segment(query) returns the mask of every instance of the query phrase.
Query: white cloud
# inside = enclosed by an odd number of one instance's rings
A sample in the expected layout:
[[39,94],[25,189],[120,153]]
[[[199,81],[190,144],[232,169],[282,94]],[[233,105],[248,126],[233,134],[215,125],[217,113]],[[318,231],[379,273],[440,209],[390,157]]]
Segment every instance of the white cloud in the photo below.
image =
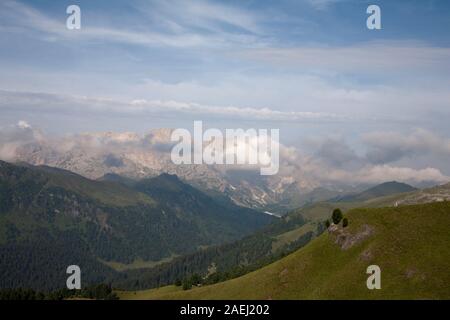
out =
[[321,10],[325,9],[334,4],[344,1],[345,0],[306,0],[306,2],[316,9]]
[[[155,1],[137,6],[138,8],[153,19],[164,20],[162,21],[171,26],[176,30],[186,30],[194,27],[216,33],[227,33],[221,25],[222,24],[228,25],[255,34],[261,33],[260,21],[269,17],[263,17],[242,8],[238,8],[228,4],[199,0],[186,1],[178,0],[170,0],[168,1]],[[178,10],[172,10],[175,6]]]
[[382,165],[375,165],[367,164],[357,169],[349,169],[334,167],[329,165],[318,159],[309,156],[306,161],[302,162],[301,159],[297,159],[296,169],[291,169],[293,176],[296,181],[300,181],[306,177],[311,181],[317,182],[317,186],[332,185],[356,185],[361,183],[368,184],[375,184],[394,180],[412,184],[416,184],[425,181],[432,181],[441,183],[450,181],[450,177],[442,173],[438,168],[428,167],[416,169],[415,168],[394,166],[386,164]]
[[366,157],[371,163],[380,163],[393,162],[407,157],[408,158],[430,155],[441,156],[450,158],[450,139],[439,136],[429,131],[421,129],[418,129],[407,135],[401,134],[397,132],[376,132],[365,134],[363,138],[364,143],[368,146],[369,150]]
[[[123,163],[127,170],[152,170],[164,168],[176,169],[170,163],[168,152],[171,148],[170,135],[170,130],[156,130],[144,135],[128,132],[88,133],[51,138],[28,126],[18,125],[1,130],[0,141],[0,159],[12,161],[16,160],[31,161],[36,164],[46,164],[56,166],[63,166],[69,164],[73,170],[79,169],[84,173],[88,172],[97,173],[100,177],[111,164]],[[348,161],[348,155],[337,152],[328,153],[326,157],[333,158],[337,155],[336,161],[324,161],[323,155],[307,154],[302,150],[280,144],[280,170],[278,175],[270,178],[276,181],[286,181],[295,182],[304,190],[310,190],[316,187],[334,185],[353,185],[361,183],[378,183],[394,180],[410,183],[419,183],[423,181],[432,181],[439,183],[450,181],[450,177],[444,174],[437,168],[428,165],[421,168],[384,164],[379,165],[368,162],[362,162],[357,166],[349,166],[343,165],[342,161]],[[363,160],[364,156],[358,159]]]
[[[450,139],[440,138],[430,133],[425,134],[420,138],[414,137],[415,134],[395,132],[382,134],[378,133],[368,134],[361,141],[368,150],[367,154],[357,154],[342,138],[329,138],[313,144],[314,148],[309,154],[299,149],[281,149],[282,159],[279,171],[294,177],[296,181],[308,181],[317,182],[317,186],[341,184],[353,185],[361,183],[368,183],[372,184],[395,180],[415,184],[425,181],[433,181],[439,183],[450,181],[450,177],[441,171],[441,167],[433,165],[440,159],[448,159],[450,155],[448,147]],[[383,163],[374,163],[371,158],[379,152],[373,149],[373,143],[367,137],[383,137],[380,141],[388,141],[391,136],[393,141],[409,141],[410,147],[419,145],[417,152],[427,150],[427,159],[421,166],[413,161],[409,164],[392,163],[395,159],[387,160]],[[450,168],[444,161],[441,165],[445,169],[449,170]],[[425,132],[423,129],[417,132]],[[399,146],[396,142],[393,145]]]
[[[89,41],[96,40],[138,45],[152,47],[158,46],[179,47],[224,47],[234,44],[238,44],[244,47],[258,43],[258,38],[255,33],[261,31],[257,25],[256,20],[252,14],[243,10],[228,5],[207,3],[202,1],[166,1],[162,4],[158,2],[147,9],[152,12],[152,17],[160,19],[162,15],[168,14],[176,16],[166,18],[165,28],[127,28],[126,15],[121,17],[123,22],[118,25],[116,20],[105,23],[104,17],[98,18],[104,22],[102,26],[97,26],[91,23],[83,23],[81,29],[75,32],[66,28],[64,22],[48,16],[30,6],[11,0],[5,0],[0,3],[0,17],[8,24],[0,30],[8,32],[37,32],[41,38],[48,41],[63,40]],[[245,30],[248,34],[242,33],[228,32],[226,28],[219,27],[222,22]],[[177,21],[189,18],[185,26],[179,25]],[[178,9],[183,15],[177,15],[173,11],[174,6]],[[147,24],[151,26],[152,21],[143,20],[141,24]],[[171,9],[164,12],[157,12],[165,8]],[[208,29],[202,31],[198,28]]]
[[446,182],[450,181],[450,177],[442,174],[440,170],[436,168],[431,168],[429,167],[421,169],[416,169],[404,167],[395,167],[387,165],[383,165],[381,166],[376,166],[372,167],[367,170],[360,170],[357,174],[353,179],[362,181],[378,183],[394,180],[399,181],[403,181],[416,183],[424,181]]
[[360,183],[366,183],[375,184],[394,180],[414,184],[426,181],[433,181],[439,183],[447,182],[450,181],[450,177],[445,175],[438,168],[429,168],[417,169],[405,167],[399,167],[387,165],[378,165],[374,166],[368,166],[356,171],[335,170],[335,169],[324,170],[327,175],[323,179],[327,181],[333,181],[339,183],[355,184]]
[[[203,117],[207,118],[216,117],[229,119],[287,121],[347,121],[345,117],[330,113],[314,112],[286,112],[266,108],[223,106],[206,105],[195,103],[175,101],[147,100],[143,99],[128,101],[124,101],[111,99],[93,98],[81,96],[74,96],[43,93],[25,92],[17,92],[0,90],[0,109],[7,110],[25,110],[30,113],[50,113],[54,115],[57,113],[112,113],[139,117],[145,115],[155,115],[176,118],[185,115],[192,117]],[[26,125],[22,121],[21,125]]]
[[22,129],[27,129],[32,127],[25,121],[23,120],[20,120],[17,125],[18,125],[18,127]]
[[274,47],[245,49],[238,52],[237,55],[251,60],[257,60],[279,66],[287,66],[299,68],[306,70],[320,70],[330,72],[348,72],[368,74],[378,73],[411,72],[430,70],[434,72],[447,73],[450,69],[450,48],[430,46],[424,43],[415,41],[374,41],[345,46],[310,46],[287,48],[278,48]]

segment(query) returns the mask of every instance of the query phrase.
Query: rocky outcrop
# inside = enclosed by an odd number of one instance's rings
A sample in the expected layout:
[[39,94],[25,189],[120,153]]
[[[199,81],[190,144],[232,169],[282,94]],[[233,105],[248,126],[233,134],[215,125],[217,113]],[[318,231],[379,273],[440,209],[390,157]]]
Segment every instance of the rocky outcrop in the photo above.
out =
[[356,233],[352,233],[346,229],[339,225],[332,224],[328,229],[328,233],[334,238],[334,242],[343,250],[346,250],[361,242],[370,236],[374,233],[374,228],[366,224],[363,225]]

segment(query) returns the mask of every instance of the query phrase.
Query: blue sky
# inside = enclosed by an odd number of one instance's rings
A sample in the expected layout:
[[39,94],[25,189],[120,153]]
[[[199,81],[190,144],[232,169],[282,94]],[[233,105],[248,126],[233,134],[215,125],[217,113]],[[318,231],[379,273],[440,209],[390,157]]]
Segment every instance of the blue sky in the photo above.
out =
[[[6,127],[23,120],[47,132],[63,134],[85,131],[142,131],[158,127],[191,127],[194,119],[203,120],[207,126],[281,128],[281,139],[285,144],[308,148],[311,140],[337,138],[349,143],[355,150],[364,150],[367,135],[391,132],[403,137],[427,135],[445,145],[444,150],[434,150],[431,159],[413,161],[407,156],[398,160],[413,166],[435,165],[450,173],[450,167],[443,164],[450,154],[446,145],[450,136],[448,121],[450,114],[450,3],[444,0],[388,1],[325,0],[237,1],[73,1],[24,1],[5,0],[0,2],[0,126]],[[80,5],[82,14],[82,30],[66,30],[66,7],[71,4]],[[381,7],[382,30],[367,30],[366,25],[366,9],[370,3]]]

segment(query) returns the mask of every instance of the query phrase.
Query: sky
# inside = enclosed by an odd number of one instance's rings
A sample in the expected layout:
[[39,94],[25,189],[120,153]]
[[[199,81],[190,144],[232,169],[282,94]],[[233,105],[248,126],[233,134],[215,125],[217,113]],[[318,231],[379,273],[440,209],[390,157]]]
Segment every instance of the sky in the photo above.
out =
[[[362,0],[195,1],[170,0],[164,1],[64,1],[23,1],[1,0],[0,8],[0,129],[7,129],[21,122],[51,134],[62,135],[96,131],[144,131],[162,127],[192,129],[193,120],[201,120],[209,127],[280,128],[280,139],[285,145],[306,150],[336,164],[349,161],[406,167],[419,170],[433,168],[450,177],[450,34],[450,2],[443,0],[366,1]],[[66,7],[76,3],[81,9],[81,30],[66,29]],[[367,6],[377,4],[381,10],[381,31],[366,28]]]

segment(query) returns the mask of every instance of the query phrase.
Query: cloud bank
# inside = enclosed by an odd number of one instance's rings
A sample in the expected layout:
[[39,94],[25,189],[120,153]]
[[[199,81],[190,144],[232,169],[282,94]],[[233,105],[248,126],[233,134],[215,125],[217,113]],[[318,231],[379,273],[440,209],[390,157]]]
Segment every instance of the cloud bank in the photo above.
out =
[[43,93],[29,92],[21,92],[0,90],[0,109],[7,110],[23,110],[32,113],[36,113],[47,112],[53,114],[61,113],[80,112],[85,114],[92,113],[114,113],[120,115],[126,115],[139,117],[145,115],[157,115],[160,117],[178,117],[187,115],[193,117],[215,117],[223,119],[239,119],[256,121],[260,120],[283,121],[306,121],[310,120],[319,121],[343,121],[348,120],[346,117],[332,113],[318,112],[291,112],[275,110],[268,108],[205,105],[197,103],[176,101],[147,100],[143,99],[127,101],[109,99],[93,98],[79,96]]
[[[439,137],[423,130],[419,130],[412,134],[406,135],[376,132],[365,136],[362,140],[367,142],[367,153],[359,155],[343,141],[336,139],[328,139],[318,144],[315,152],[309,153],[296,148],[280,145],[280,171],[278,175],[270,178],[280,182],[297,183],[300,188],[306,190],[321,186],[340,185],[374,184],[394,180],[415,184],[426,182],[442,183],[450,181],[450,177],[446,175],[438,168],[428,166],[416,168],[398,165],[398,159],[410,157],[425,150],[435,156],[449,157],[450,153],[450,139]],[[65,169],[85,170],[82,174],[97,172],[96,167],[101,167],[97,174],[100,176],[112,168],[125,167],[129,170],[144,170],[144,175],[163,170],[176,170],[170,159],[169,153],[173,144],[170,140],[170,129],[155,130],[143,135],[129,132],[125,133],[89,133],[51,138],[34,129],[24,120],[16,125],[1,129],[0,148],[0,158],[9,161],[27,161],[36,164],[44,164],[58,166],[69,163],[74,166]],[[388,154],[403,145],[405,152],[392,156]],[[393,138],[389,140],[385,139],[386,135]]]

